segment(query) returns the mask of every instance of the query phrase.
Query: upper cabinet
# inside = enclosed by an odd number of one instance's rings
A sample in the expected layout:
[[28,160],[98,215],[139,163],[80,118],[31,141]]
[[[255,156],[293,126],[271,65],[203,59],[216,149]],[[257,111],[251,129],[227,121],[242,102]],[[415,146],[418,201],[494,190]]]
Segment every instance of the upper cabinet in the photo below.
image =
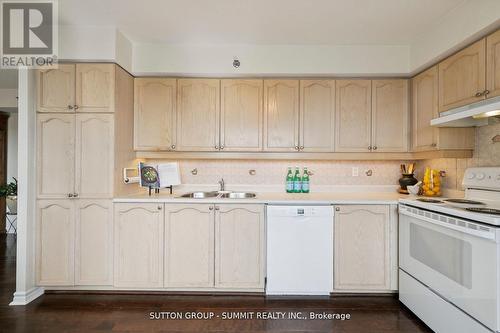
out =
[[38,106],[37,110],[40,112],[73,112],[75,103],[75,64],[59,64],[57,69],[43,69],[37,71]]
[[264,150],[273,151],[293,151],[299,149],[299,80],[264,80]]
[[115,75],[115,64],[60,64],[57,69],[37,70],[38,108],[38,112],[52,112],[56,113],[63,112],[102,112],[107,113],[114,112],[114,107],[115,95],[114,91]]
[[179,79],[177,87],[177,143],[179,150],[188,151],[218,151],[220,146],[219,133],[220,88],[220,80],[214,79]]
[[301,151],[314,152],[330,152],[334,151],[335,134],[335,81],[331,80],[300,80],[300,131],[299,148]]
[[487,97],[494,97],[500,95],[500,30],[486,37],[487,57],[487,90],[488,92]]
[[394,79],[396,80],[372,80],[372,150],[382,152],[403,152],[408,150],[408,92],[408,80]]
[[221,87],[220,134],[220,149],[230,151],[258,151],[262,150],[262,121],[263,91],[263,80],[221,80]]
[[369,152],[371,147],[371,103],[372,85],[370,80],[337,80],[336,117],[336,151],[341,152]]
[[438,64],[439,74],[439,112],[443,112],[450,109],[466,105],[481,100],[485,98],[486,68],[486,38],[481,40],[451,56]]
[[76,83],[76,92],[75,97],[76,103],[75,107],[77,112],[109,113],[114,111],[114,107],[115,95],[114,91],[115,73],[115,64],[90,64],[76,64],[76,71],[75,79]]
[[176,101],[177,79],[152,78],[136,78],[134,81],[134,150],[150,151],[175,150],[175,132]]

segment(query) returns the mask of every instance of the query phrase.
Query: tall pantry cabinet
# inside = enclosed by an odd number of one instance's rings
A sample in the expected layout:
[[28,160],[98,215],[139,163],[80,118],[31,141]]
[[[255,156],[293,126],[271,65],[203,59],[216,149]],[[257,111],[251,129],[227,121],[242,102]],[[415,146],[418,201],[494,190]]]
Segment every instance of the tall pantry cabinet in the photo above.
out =
[[112,271],[113,216],[112,207],[112,196],[128,191],[120,181],[120,169],[133,165],[133,77],[115,64],[62,64],[56,69],[46,69],[37,71],[37,91],[38,95],[37,116],[37,180],[36,265],[36,279],[39,286],[58,286],[111,285],[113,280]]

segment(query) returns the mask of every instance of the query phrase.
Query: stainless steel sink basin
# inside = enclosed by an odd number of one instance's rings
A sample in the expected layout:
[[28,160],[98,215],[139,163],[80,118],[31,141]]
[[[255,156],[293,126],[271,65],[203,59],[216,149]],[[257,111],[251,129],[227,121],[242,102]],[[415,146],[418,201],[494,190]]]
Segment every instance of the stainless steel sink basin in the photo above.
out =
[[231,192],[229,193],[225,193],[221,195],[221,198],[238,199],[242,199],[255,198],[256,196],[256,194],[255,193],[247,192]]
[[197,199],[214,198],[218,196],[220,194],[216,191],[212,191],[210,192],[192,192],[184,194],[179,197],[184,198],[192,198]]
[[242,199],[255,198],[257,194],[249,192],[226,192],[212,191],[210,192],[192,192],[181,195],[180,198],[186,198],[201,199],[212,198],[235,199]]

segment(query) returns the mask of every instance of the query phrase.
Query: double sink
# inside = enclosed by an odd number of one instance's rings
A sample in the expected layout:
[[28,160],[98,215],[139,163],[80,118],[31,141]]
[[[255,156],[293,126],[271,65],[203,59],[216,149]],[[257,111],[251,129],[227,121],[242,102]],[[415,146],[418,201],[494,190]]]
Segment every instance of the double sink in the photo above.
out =
[[209,192],[192,192],[181,195],[180,198],[206,199],[208,198],[237,199],[247,199],[256,197],[256,193],[246,192],[241,192],[219,191],[211,191]]

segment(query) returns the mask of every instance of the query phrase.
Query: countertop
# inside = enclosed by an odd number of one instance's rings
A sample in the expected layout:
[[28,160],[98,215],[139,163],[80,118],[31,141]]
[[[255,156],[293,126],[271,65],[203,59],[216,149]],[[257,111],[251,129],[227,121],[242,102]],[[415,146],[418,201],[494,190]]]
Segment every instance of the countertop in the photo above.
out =
[[232,204],[230,203],[247,204],[261,204],[292,205],[296,204],[300,205],[311,204],[323,205],[334,204],[397,204],[400,199],[409,197],[407,195],[403,195],[396,192],[389,192],[383,191],[381,192],[334,192],[298,193],[268,192],[256,192],[257,196],[255,198],[243,199],[234,199],[210,198],[204,199],[182,198],[177,197],[182,193],[172,195],[165,193],[153,194],[149,197],[147,193],[143,193],[115,198],[113,202],[126,203],[196,203],[200,204],[205,203]]

